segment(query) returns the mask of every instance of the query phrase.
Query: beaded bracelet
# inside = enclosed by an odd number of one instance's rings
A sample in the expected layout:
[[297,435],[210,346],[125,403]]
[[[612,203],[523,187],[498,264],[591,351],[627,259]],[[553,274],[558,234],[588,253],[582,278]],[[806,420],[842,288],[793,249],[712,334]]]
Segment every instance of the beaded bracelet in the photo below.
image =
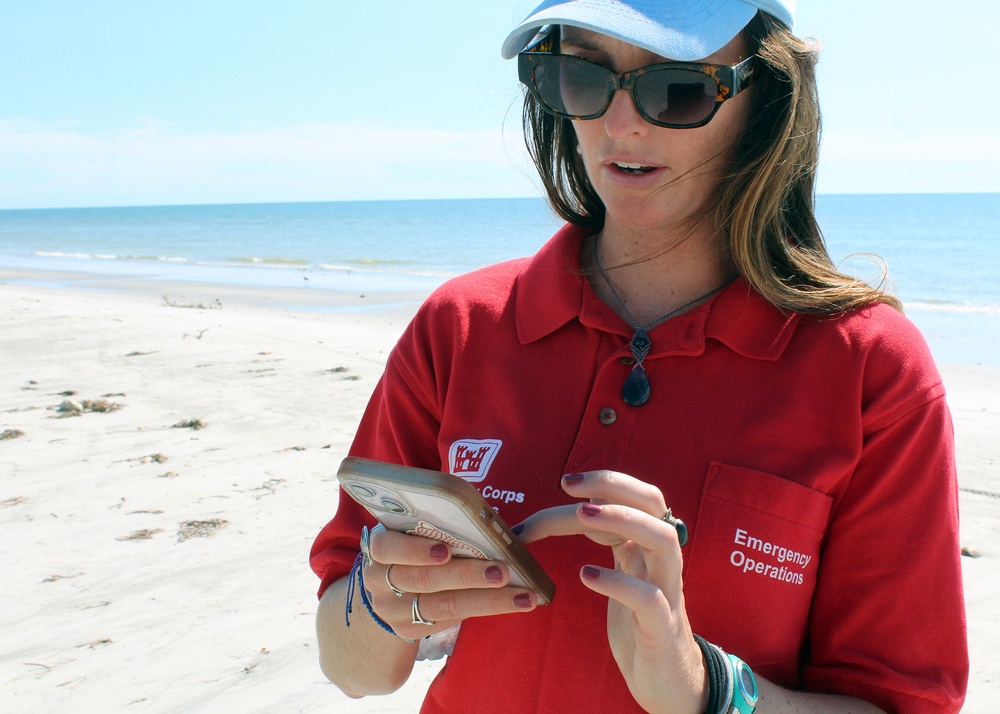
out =
[[345,624],[349,629],[350,625],[349,615],[353,612],[353,599],[355,591],[355,581],[360,589],[361,599],[367,611],[377,625],[387,632],[411,644],[420,641],[398,635],[393,628],[381,619],[374,611],[363,580],[363,554],[359,553],[355,560],[349,575],[347,594],[345,604]]
[[709,679],[709,693],[706,714],[725,714],[732,699],[734,683],[732,669],[724,652],[718,647],[709,643],[700,636],[695,634],[694,638],[700,649],[704,658]]

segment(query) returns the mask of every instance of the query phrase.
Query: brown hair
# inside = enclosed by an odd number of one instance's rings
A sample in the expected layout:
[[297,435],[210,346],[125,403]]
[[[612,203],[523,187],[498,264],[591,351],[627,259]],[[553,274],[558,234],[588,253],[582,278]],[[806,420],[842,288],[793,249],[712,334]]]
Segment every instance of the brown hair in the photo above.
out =
[[[763,297],[778,308],[802,313],[829,314],[880,301],[902,310],[899,300],[884,290],[837,270],[830,257],[815,215],[815,178],[818,159],[821,121],[815,73],[818,50],[760,11],[743,32],[750,53],[758,57],[757,75],[752,90],[749,118],[734,149],[719,186],[714,218],[728,237],[727,251],[736,267]],[[541,178],[552,208],[565,220],[595,233],[603,227],[605,208],[591,184],[576,149],[575,133],[569,120],[550,115],[528,94],[525,98],[523,118],[525,142]]]

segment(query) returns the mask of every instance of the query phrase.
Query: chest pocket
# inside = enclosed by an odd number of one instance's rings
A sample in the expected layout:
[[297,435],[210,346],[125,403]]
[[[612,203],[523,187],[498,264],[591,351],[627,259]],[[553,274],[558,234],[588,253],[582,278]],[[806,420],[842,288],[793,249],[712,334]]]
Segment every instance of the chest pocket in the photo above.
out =
[[833,501],[832,497],[778,476],[740,467],[714,463],[710,467],[689,549],[685,554],[685,600],[694,631],[748,661],[759,674],[791,687],[797,684],[799,667],[808,631],[810,604],[816,587],[820,553]]

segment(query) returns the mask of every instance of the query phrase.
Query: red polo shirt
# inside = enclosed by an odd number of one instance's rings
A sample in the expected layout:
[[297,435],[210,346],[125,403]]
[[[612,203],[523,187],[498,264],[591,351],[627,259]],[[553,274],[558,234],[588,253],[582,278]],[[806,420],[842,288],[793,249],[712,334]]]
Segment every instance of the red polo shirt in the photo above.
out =
[[[858,696],[891,711],[958,712],[965,693],[968,665],[958,537],[957,493],[952,430],[941,381],[922,337],[906,318],[883,304],[823,318],[782,314],[739,279],[705,304],[651,330],[652,348],[644,363],[653,392],[645,406],[629,407],[621,399],[632,329],[596,296],[579,270],[580,229],[565,227],[532,258],[504,263],[449,281],[429,298],[399,340],[359,428],[351,454],[457,473],[473,482],[511,525],[540,509],[572,501],[559,487],[563,473],[610,468],[657,485],[691,532],[684,554],[684,598],[694,631],[747,661],[758,674],[786,687]],[[453,656],[430,688],[423,712],[490,711],[639,712],[610,653],[605,626],[607,601],[580,584],[578,570],[587,562],[612,566],[611,552],[581,537],[547,539],[530,547],[557,586],[554,602],[531,613],[465,620]],[[358,549],[359,530],[370,518],[347,496],[312,548],[311,563],[325,586],[347,574]]]

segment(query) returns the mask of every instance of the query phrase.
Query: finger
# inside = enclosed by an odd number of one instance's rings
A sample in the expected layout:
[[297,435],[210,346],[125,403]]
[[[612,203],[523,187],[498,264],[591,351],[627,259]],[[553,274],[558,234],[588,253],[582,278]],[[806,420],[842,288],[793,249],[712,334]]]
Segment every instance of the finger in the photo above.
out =
[[[648,672],[654,672],[660,694],[653,701],[671,700],[683,710],[700,711],[704,708],[705,664],[699,648],[694,641],[681,597],[673,603],[656,586],[621,572],[593,565],[585,565],[580,571],[581,580],[587,588],[609,598],[608,617],[609,642],[613,652],[626,654],[633,662],[642,660],[645,664],[640,666]],[[691,697],[688,704],[679,704],[685,696]]]
[[653,584],[631,576],[623,572],[594,565],[584,565],[580,571],[580,579],[587,588],[619,602],[634,613],[636,622],[645,635],[660,639],[668,634],[668,628],[662,626],[675,614],[674,609],[662,590]]
[[[397,635],[415,640],[437,633],[459,623],[446,621],[437,622],[428,620],[418,623],[414,618],[411,604],[417,596],[406,592],[400,597],[390,596],[382,597],[367,589],[368,582],[364,582],[365,588],[361,595],[363,601],[375,618]],[[419,625],[419,632],[413,627]]]
[[[645,513],[624,506],[583,503],[578,508],[578,517],[587,524],[590,533],[603,533],[603,541],[611,543],[618,568],[629,574],[648,581],[663,591],[672,603],[681,597],[683,559],[681,554],[677,531],[670,525]],[[591,539],[601,542],[602,536],[591,535]]]
[[451,557],[450,548],[445,544],[433,539],[401,533],[378,527],[370,532],[370,552],[373,560],[381,564],[438,565],[448,562]]
[[[485,616],[532,611],[537,605],[537,599],[534,594],[517,588],[504,588],[500,590],[480,590],[452,591],[447,593],[421,594],[399,599],[387,614],[392,618],[391,625],[397,634],[414,639],[425,637],[448,628],[470,617]],[[417,597],[417,610],[424,622],[434,624],[421,624],[413,620],[413,599]]]
[[577,498],[586,498],[597,504],[618,504],[644,511],[658,518],[664,514],[667,508],[664,497],[659,488],[629,475],[609,470],[597,470],[583,473],[567,474],[562,477],[562,487],[565,492]]
[[584,534],[583,524],[577,516],[577,503],[544,509],[531,515],[516,528],[518,536],[523,543],[529,543],[553,536],[562,536]]
[[[449,562],[439,566],[419,566],[392,564],[390,575],[392,585],[405,593],[429,593],[450,590],[503,588],[509,583],[509,570],[505,564],[466,558],[454,558]],[[377,592],[394,594],[385,581],[387,568],[381,569],[384,588],[380,588]],[[377,569],[373,567],[373,572],[378,573]]]
[[680,549],[677,532],[674,527],[659,518],[654,517],[643,511],[620,505],[602,505],[583,502],[576,507],[576,515],[586,528],[592,529],[616,536],[621,542],[631,541],[643,548],[655,552],[665,549],[665,543],[672,543],[679,555]]
[[420,612],[425,619],[437,622],[444,621],[463,620],[467,618],[532,611],[537,605],[537,595],[524,589],[508,587],[497,590],[465,590],[420,594],[418,602]]

